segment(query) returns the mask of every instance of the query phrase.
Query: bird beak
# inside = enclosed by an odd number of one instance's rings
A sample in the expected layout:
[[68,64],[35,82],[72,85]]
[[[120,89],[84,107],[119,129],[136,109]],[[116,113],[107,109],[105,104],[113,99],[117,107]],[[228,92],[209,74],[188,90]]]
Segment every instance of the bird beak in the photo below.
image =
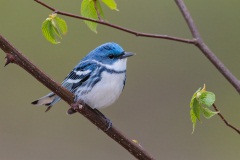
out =
[[135,55],[135,53],[129,52],[123,52],[125,53],[121,56],[121,60],[122,59]]

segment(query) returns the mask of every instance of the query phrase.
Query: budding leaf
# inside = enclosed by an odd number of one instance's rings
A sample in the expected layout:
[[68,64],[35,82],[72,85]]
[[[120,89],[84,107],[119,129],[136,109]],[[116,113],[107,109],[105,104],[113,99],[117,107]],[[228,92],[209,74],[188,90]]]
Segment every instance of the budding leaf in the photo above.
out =
[[59,43],[56,39],[54,33],[54,31],[55,33],[54,28],[50,20],[45,20],[42,25],[42,32],[45,38],[52,43],[55,44]]
[[118,11],[116,2],[113,0],[102,0],[102,2],[104,2],[110,9]]
[[57,40],[57,36],[59,38],[62,38],[62,35],[66,34],[67,30],[67,25],[65,21],[57,16],[57,14],[51,14],[42,24],[42,32],[45,38],[49,41],[54,44],[56,44],[61,43]]
[[[104,18],[104,16],[101,6],[99,2],[99,0],[83,0],[81,4],[81,15],[87,18],[92,18],[90,19],[98,20]],[[88,21],[84,21],[87,25],[93,32],[97,33],[97,23]]]
[[56,16],[53,20],[56,24],[56,28],[57,28],[61,35],[65,35],[67,32],[67,25],[65,21],[66,20],[61,19],[60,17]]
[[193,101],[193,104],[192,108],[193,112],[198,120],[200,121],[200,107],[201,107],[199,103],[195,98]]
[[219,113],[217,112],[212,111],[208,108],[206,108],[202,107],[201,109],[204,117],[208,119],[209,119],[213,116]]
[[193,124],[193,128],[192,132],[193,134],[196,126],[197,118],[194,112],[193,113],[193,109],[191,109],[190,112],[190,117]]
[[212,106],[213,102],[214,104],[215,98],[215,94],[211,92],[205,91],[206,92],[202,92],[198,99],[199,102],[207,106],[208,107]]
[[191,99],[190,106],[190,117],[193,125],[193,129],[192,133],[194,132],[196,125],[197,120],[201,121],[200,120],[200,116],[202,113],[204,117],[208,119],[217,114],[218,112],[211,111],[208,107],[212,106],[215,101],[215,94],[211,92],[207,91],[205,85],[204,85],[203,89],[199,88],[193,95]]

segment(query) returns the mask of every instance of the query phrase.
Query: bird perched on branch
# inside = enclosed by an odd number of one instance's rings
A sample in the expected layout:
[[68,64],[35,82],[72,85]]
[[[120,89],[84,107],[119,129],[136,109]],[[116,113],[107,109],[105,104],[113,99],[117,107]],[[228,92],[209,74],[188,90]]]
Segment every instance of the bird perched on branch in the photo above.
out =
[[[109,42],[101,45],[92,51],[81,60],[74,68],[64,80],[61,85],[64,87],[75,95],[75,102],[80,100],[87,104],[94,109],[98,109],[106,107],[112,104],[117,100],[121,93],[124,87],[126,79],[126,71],[127,57],[133,56],[134,54],[130,52],[125,52],[121,46],[113,42]],[[37,105],[43,105],[47,106],[46,111],[50,110],[52,106],[62,99],[54,93],[52,92],[39,99],[32,102],[32,104]],[[68,112],[70,114],[75,113],[75,111],[70,109]]]

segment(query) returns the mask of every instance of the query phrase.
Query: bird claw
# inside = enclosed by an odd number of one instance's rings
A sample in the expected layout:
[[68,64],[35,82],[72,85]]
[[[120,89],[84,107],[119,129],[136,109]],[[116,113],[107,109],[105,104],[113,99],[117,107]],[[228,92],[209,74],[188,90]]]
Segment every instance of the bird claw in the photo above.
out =
[[106,124],[108,127],[104,130],[107,131],[112,127],[112,123],[111,120],[105,117]]
[[80,110],[82,110],[85,103],[81,100],[78,101],[70,105],[71,107],[72,108],[68,109],[67,114],[69,114],[70,115],[75,113],[79,111]]
[[72,108],[71,108],[67,110],[67,115],[71,115],[77,112],[77,111]]
[[[75,113],[79,111],[80,110],[82,110],[85,104],[84,101],[80,100],[76,102],[72,104],[71,103],[71,107],[72,108],[68,109],[67,114],[70,115]],[[104,118],[107,128],[104,130],[107,131],[112,127],[112,122],[109,120],[111,119],[109,119],[98,110],[96,109],[93,110],[97,113],[97,114],[103,118]]]

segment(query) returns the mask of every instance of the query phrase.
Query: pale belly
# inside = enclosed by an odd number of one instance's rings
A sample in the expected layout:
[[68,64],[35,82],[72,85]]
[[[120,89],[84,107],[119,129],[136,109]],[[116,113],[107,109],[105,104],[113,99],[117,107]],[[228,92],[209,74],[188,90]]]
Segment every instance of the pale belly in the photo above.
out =
[[96,84],[91,91],[84,95],[83,95],[77,99],[79,99],[83,100],[86,103],[92,108],[96,108],[97,109],[106,107],[114,103],[119,97],[122,91],[124,86],[125,74],[126,73],[115,74],[111,74],[107,72],[103,72],[101,76],[103,76],[102,77],[101,81]]

